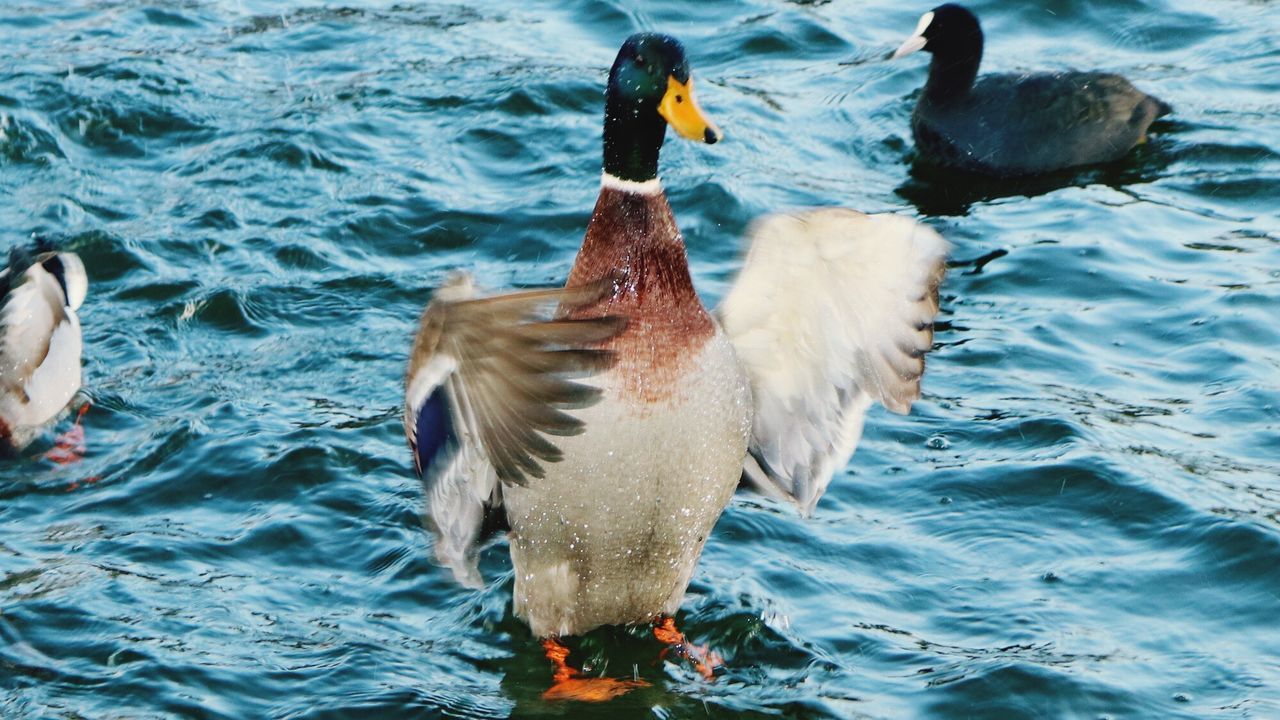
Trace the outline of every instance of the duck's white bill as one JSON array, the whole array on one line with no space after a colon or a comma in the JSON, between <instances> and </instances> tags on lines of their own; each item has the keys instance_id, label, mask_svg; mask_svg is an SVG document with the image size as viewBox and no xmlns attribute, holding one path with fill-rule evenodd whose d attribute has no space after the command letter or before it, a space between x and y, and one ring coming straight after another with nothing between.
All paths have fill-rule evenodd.
<instances>
[{"instance_id":1,"label":"duck's white bill","mask_svg":"<svg viewBox=\"0 0 1280 720\"><path fill-rule=\"evenodd\" d=\"M917 35L909 38L900 45L890 57L892 61L911 54L923 49L927 42L926 38L921 35Z\"/></svg>"}]
</instances>

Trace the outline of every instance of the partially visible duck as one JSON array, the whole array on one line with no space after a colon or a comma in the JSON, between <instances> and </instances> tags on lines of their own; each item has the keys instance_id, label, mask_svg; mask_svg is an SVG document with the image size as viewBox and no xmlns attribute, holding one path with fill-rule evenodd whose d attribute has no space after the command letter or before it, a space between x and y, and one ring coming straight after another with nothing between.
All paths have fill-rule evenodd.
<instances>
[{"instance_id":1,"label":"partially visible duck","mask_svg":"<svg viewBox=\"0 0 1280 720\"><path fill-rule=\"evenodd\" d=\"M757 224L742 272L716 315L706 309L694 288L683 239L658 179L658 158L668 124L685 138L713 144L722 136L696 104L685 48L671 36L644 32L626 39L612 67L606 92L602 189L565 288L480 298L466 278L438 290L423 316L406 374L405 429L428 495L427 522L435 534L435 555L465 585L480 586L475 555L489 530L507 527L515 573L514 610L544 642L558 681L546 697L579 697L587 681L564 664L568 651L555 640L604 625L656 622L655 635L710 673L711 657L698 657L672 623L711 529L743 479L812 511L830 480L850 459L873 400L901 413L918 397L947 245L935 232L906 218L830 209L767 218ZM624 692L638 682L601 680L592 692L597 700Z\"/></svg>"},{"instance_id":2,"label":"partially visible duck","mask_svg":"<svg viewBox=\"0 0 1280 720\"><path fill-rule=\"evenodd\" d=\"M87 278L83 264L75 253L56 252L43 242L37 242L34 248L18 247L11 251L8 266L0 274L0 453L11 454L23 448L69 404L81 386L81 329L76 313L87 293Z\"/></svg>"},{"instance_id":3,"label":"partially visible duck","mask_svg":"<svg viewBox=\"0 0 1280 720\"><path fill-rule=\"evenodd\" d=\"M1117 160L1146 139L1152 121L1171 112L1171 106L1135 88L1126 78L1111 73L1074 71L1053 73L977 75L985 41L977 17L967 9L957 4L943 4L922 16L914 33L892 55L893 60L921 50L933 53L928 80L912 114L911 125L918 153L926 163L994 176L1021 176Z\"/></svg>"}]
</instances>

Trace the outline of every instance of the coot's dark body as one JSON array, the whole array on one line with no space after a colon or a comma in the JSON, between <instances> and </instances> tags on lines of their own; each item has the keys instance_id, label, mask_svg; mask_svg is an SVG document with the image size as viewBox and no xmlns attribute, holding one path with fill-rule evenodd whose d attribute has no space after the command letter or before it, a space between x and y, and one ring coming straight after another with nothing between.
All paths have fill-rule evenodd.
<instances>
[{"instance_id":1,"label":"coot's dark body","mask_svg":"<svg viewBox=\"0 0 1280 720\"><path fill-rule=\"evenodd\" d=\"M1011 176L1042 173L1074 166L1113 161L1120 158L1145 139L1151 121L1170 112L1169 105L1136 89L1129 81L1119 75L1091 72L1025 75L1004 74L983 76L968 93L939 101L922 94L912 115L912 132L921 158L931 163L993 175Z\"/></svg>"},{"instance_id":2,"label":"coot's dark body","mask_svg":"<svg viewBox=\"0 0 1280 720\"><path fill-rule=\"evenodd\" d=\"M897 57L921 48L933 53L929 78L912 115L912 129L919 156L926 163L997 176L1031 175L1076 166L1118 160L1144 140L1151 121L1172 111L1169 105L1140 91L1120 75L1097 72L1077 72L987 75L975 80L982 53L983 38L976 17L958 5L942 5L922 18L920 30L899 49Z\"/></svg>"}]
</instances>

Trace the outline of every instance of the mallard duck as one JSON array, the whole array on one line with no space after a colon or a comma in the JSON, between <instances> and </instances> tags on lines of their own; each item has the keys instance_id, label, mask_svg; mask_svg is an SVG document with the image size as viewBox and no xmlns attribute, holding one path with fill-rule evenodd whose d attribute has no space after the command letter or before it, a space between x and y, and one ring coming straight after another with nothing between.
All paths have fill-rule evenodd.
<instances>
[{"instance_id":1,"label":"mallard duck","mask_svg":"<svg viewBox=\"0 0 1280 720\"><path fill-rule=\"evenodd\" d=\"M19 247L11 250L8 267L0 273L0 441L0 452L11 454L22 449L69 404L81 386L81 329L76 313L87 293L87 276L81 260L73 253L53 251L46 243L37 242L34 248Z\"/></svg>"},{"instance_id":2,"label":"mallard duck","mask_svg":"<svg viewBox=\"0 0 1280 720\"><path fill-rule=\"evenodd\" d=\"M913 111L911 125L918 153L926 163L994 176L1019 176L1117 160L1144 141L1152 121L1171 112L1169 104L1140 91L1121 75L1098 72L1077 72L977 75L985 41L977 18L966 7L945 3L922 15L914 33L892 54L893 60L922 50L933 54L927 83Z\"/></svg>"},{"instance_id":3,"label":"mallard duck","mask_svg":"<svg viewBox=\"0 0 1280 720\"><path fill-rule=\"evenodd\" d=\"M683 138L714 144L722 135L699 107L683 46L669 35L642 33L626 39L611 69L606 92L602 188L565 288L479 297L468 278L458 277L436 292L421 321L406 374L405 429L429 499L426 520L435 534L435 555L464 585L479 586L476 551L488 531L507 527L515 576L513 610L541 638L577 635L602 625L644 623L663 618L658 637L683 643L668 621L679 607L705 541L742 479L811 511L832 477L852 456L868 405L877 400L902 413L917 396L928 350L947 245L935 232L906 218L828 209L767 218L756 225L742 272L716 314L708 311L694 289L682 237L658 179L658 158L668 124Z\"/></svg>"}]
</instances>

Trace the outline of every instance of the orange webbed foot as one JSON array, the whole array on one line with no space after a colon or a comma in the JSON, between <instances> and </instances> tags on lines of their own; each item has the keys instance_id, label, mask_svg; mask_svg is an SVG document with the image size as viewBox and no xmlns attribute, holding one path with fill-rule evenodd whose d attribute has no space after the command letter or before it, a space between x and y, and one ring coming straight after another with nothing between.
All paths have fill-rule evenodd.
<instances>
[{"instance_id":1,"label":"orange webbed foot","mask_svg":"<svg viewBox=\"0 0 1280 720\"><path fill-rule=\"evenodd\" d=\"M542 694L544 700L557 701L604 702L625 694L636 688L646 687L650 684L641 680L621 680L604 677L588 677L567 665L568 648L552 637L541 641L546 655L555 668L552 686Z\"/></svg>"},{"instance_id":2,"label":"orange webbed foot","mask_svg":"<svg viewBox=\"0 0 1280 720\"><path fill-rule=\"evenodd\" d=\"M723 658L706 645L696 646L689 643L685 635L677 629L674 619L670 617L664 617L654 621L654 637L666 645L660 657L665 658L669 651L674 651L677 656L689 660L696 670L708 681L713 680L715 669L724 665Z\"/></svg>"},{"instance_id":3,"label":"orange webbed foot","mask_svg":"<svg viewBox=\"0 0 1280 720\"><path fill-rule=\"evenodd\" d=\"M55 438L55 447L44 454L44 458L58 465L67 465L77 463L83 460L86 450L85 432L81 422L91 404L87 402L79 409L73 428Z\"/></svg>"}]
</instances>

